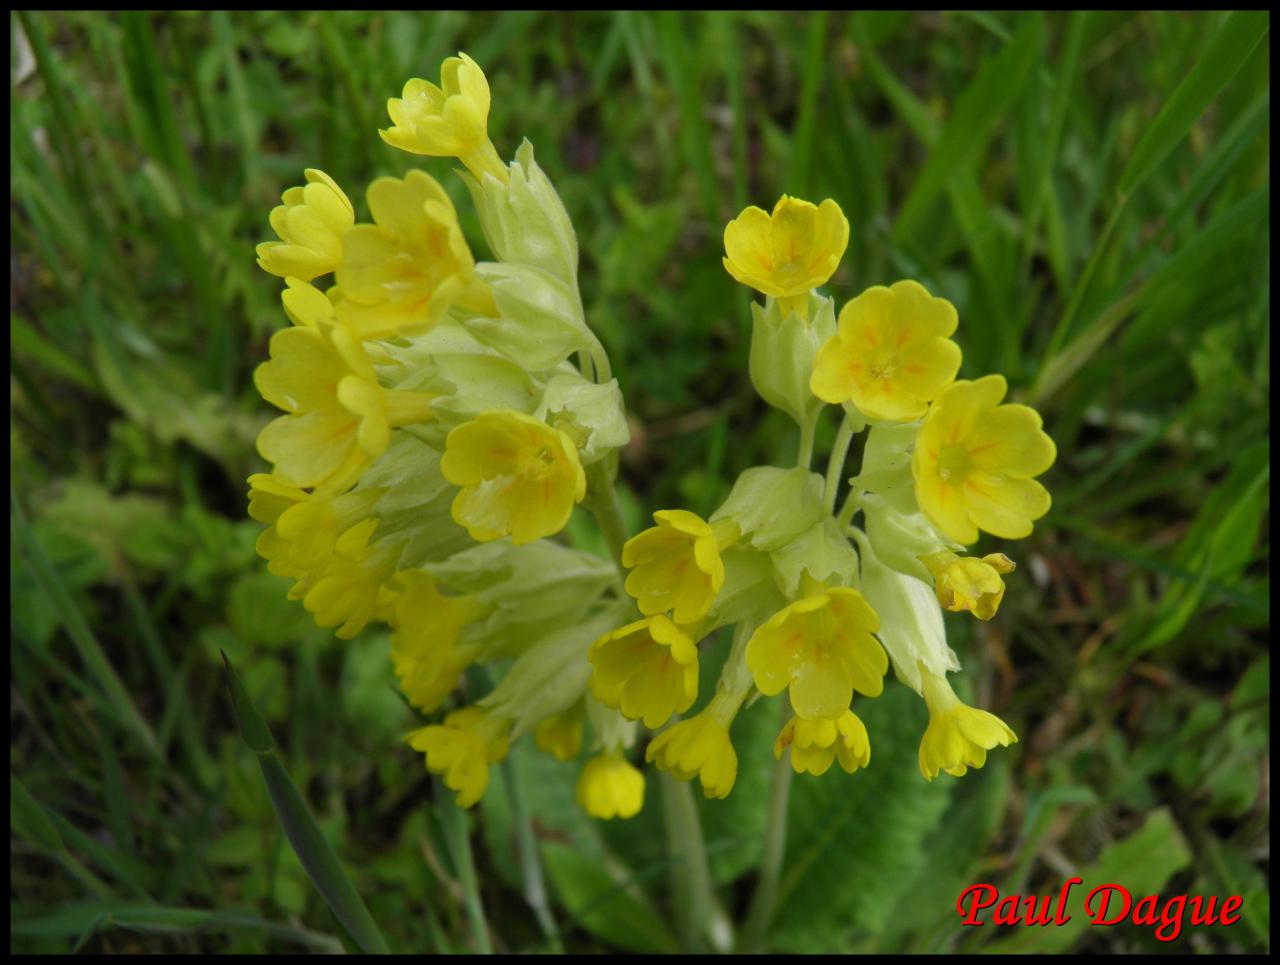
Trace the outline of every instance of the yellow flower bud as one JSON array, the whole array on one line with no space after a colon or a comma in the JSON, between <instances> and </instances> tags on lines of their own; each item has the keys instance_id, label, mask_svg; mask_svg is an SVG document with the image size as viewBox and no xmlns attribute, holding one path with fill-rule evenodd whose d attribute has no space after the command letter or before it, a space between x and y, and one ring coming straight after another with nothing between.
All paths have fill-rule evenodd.
<instances>
[{"instance_id":1,"label":"yellow flower bud","mask_svg":"<svg viewBox=\"0 0 1280 965\"><path fill-rule=\"evenodd\" d=\"M582 769L577 784L576 794L579 804L591 816L599 819L630 818L637 814L643 806L645 783L643 773L624 759L619 751L603 753L588 760Z\"/></svg>"},{"instance_id":2,"label":"yellow flower bud","mask_svg":"<svg viewBox=\"0 0 1280 965\"><path fill-rule=\"evenodd\" d=\"M717 693L702 712L689 719L676 723L651 741L646 752L646 761L682 780L690 780L698 776L707 798L724 798L729 794L736 780L737 756L729 736L729 728L744 698L742 694Z\"/></svg>"},{"instance_id":3,"label":"yellow flower bud","mask_svg":"<svg viewBox=\"0 0 1280 965\"><path fill-rule=\"evenodd\" d=\"M990 554L980 559L971 557L961 558L947 550L919 557L933 576L939 604L945 609L956 612L969 611L982 620L990 620L996 613L1005 593L1005 585L1001 577L1014 571L1016 565L1008 557L1001 553Z\"/></svg>"}]
</instances>

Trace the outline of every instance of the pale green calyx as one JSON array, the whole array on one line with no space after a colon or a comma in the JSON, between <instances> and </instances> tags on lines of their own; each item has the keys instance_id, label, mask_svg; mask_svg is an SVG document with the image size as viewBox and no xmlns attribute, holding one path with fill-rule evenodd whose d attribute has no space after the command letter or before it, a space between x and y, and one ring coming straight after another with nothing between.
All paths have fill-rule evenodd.
<instances>
[{"instance_id":1,"label":"pale green calyx","mask_svg":"<svg viewBox=\"0 0 1280 965\"><path fill-rule=\"evenodd\" d=\"M809 424L825 403L815 397L809 388L815 355L822 344L835 333L834 300L811 293L807 320L796 312L783 315L778 300L770 298L764 306L752 302L752 332L749 361L750 377L757 392L767 403L787 413L800 425Z\"/></svg>"}]
</instances>

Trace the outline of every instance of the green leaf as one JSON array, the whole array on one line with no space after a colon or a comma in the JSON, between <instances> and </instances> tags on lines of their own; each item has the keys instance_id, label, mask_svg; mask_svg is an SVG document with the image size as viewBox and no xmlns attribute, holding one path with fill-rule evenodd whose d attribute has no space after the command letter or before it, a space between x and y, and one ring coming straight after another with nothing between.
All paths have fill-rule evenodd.
<instances>
[{"instance_id":1,"label":"green leaf","mask_svg":"<svg viewBox=\"0 0 1280 965\"><path fill-rule=\"evenodd\" d=\"M676 951L677 945L662 918L650 904L638 897L637 893L618 884L597 859L585 855L566 844L546 841L542 847L542 855L549 878L560 902L579 925L598 937L621 949L635 953L660 954Z\"/></svg>"},{"instance_id":2,"label":"green leaf","mask_svg":"<svg viewBox=\"0 0 1280 965\"><path fill-rule=\"evenodd\" d=\"M11 774L10 794L11 830L50 852L58 852L64 850L64 844L53 822L42 806L33 798L16 775Z\"/></svg>"},{"instance_id":3,"label":"green leaf","mask_svg":"<svg viewBox=\"0 0 1280 965\"><path fill-rule=\"evenodd\" d=\"M338 920L363 952L383 954L390 952L386 942L321 830L302 796L272 749L274 742L268 727L257 711L224 652L223 656L228 684L241 734L247 746L258 754L260 768L272 805L290 843L308 875Z\"/></svg>"},{"instance_id":4,"label":"green leaf","mask_svg":"<svg viewBox=\"0 0 1280 965\"><path fill-rule=\"evenodd\" d=\"M799 952L829 952L844 946L849 935L882 930L903 895L931 860L923 845L945 811L955 779L944 777L927 783L917 765L917 747L926 724L924 704L905 686L890 685L879 699L856 702L855 709L866 724L872 739L872 764L850 776L836 766L820 777L798 774L792 784L786 857L772 939L775 949ZM985 780L984 772L976 770L962 780Z\"/></svg>"},{"instance_id":5,"label":"green leaf","mask_svg":"<svg viewBox=\"0 0 1280 965\"><path fill-rule=\"evenodd\" d=\"M1104 850L1097 861L1078 872L1084 883L1072 889L1067 902L1070 921L1061 926L1050 928L1020 928L1013 934L983 946L983 952L1030 954L1054 954L1070 949L1091 921L1084 910L1084 901L1091 888L1104 883L1120 883L1136 896L1157 895L1172 876L1190 864L1191 853L1168 809L1160 808L1148 814L1142 826L1126 838L1111 844Z\"/></svg>"},{"instance_id":6,"label":"green leaf","mask_svg":"<svg viewBox=\"0 0 1280 965\"><path fill-rule=\"evenodd\" d=\"M1232 13L1210 41L1195 65L1178 86L1145 132L1132 153L1118 182L1117 189L1122 196L1130 194L1174 149L1209 105L1248 59L1257 45L1269 31L1269 13L1265 11L1237 11Z\"/></svg>"},{"instance_id":7,"label":"green leaf","mask_svg":"<svg viewBox=\"0 0 1280 965\"><path fill-rule=\"evenodd\" d=\"M980 157L987 144L995 124L1009 108L1022 91L1040 54L1041 15L1027 15L1015 34L996 56L987 61L957 101L951 117L942 130L923 169L899 212L892 236L899 241L916 234L931 204L954 179Z\"/></svg>"}]
</instances>

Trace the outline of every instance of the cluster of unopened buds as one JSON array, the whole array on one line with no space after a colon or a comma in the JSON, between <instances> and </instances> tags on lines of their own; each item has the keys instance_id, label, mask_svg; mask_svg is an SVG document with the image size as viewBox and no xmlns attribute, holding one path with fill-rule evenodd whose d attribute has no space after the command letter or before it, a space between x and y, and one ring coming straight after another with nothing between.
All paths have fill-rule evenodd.
<instances>
[{"instance_id":1,"label":"cluster of unopened buds","mask_svg":"<svg viewBox=\"0 0 1280 965\"><path fill-rule=\"evenodd\" d=\"M485 696L406 737L467 807L478 801L512 741L531 731L538 747L562 760L580 759L589 724L589 751L578 778L578 801L596 818L631 817L643 806L645 776L630 760L642 724L651 731L644 759L722 799L736 782L733 719L749 701L786 692L791 712L774 744L798 772L855 771L870 761L870 737L852 702L880 695L888 668L925 700L930 718L918 752L921 772L960 775L1016 736L999 718L961 702L946 679L960 664L945 640L942 609L993 617L1014 564L1002 554L964 556L981 531L1006 539L1026 538L1051 501L1035 478L1051 466L1056 452L1034 409L1007 403L1001 375L961 381L956 309L912 280L870 288L841 308L815 290L831 278L847 246L849 226L837 203L781 198L771 213L749 206L725 229L726 270L767 298L753 307L750 376L762 399L794 418L802 438L795 466L748 468L709 520L679 508L654 513L654 525L626 541L614 492L619 449L629 441L623 400L605 351L586 323L577 282L578 248L569 216L526 141L505 165L487 135L490 89L480 67L465 54L444 61L439 86L414 78L389 105L387 143L414 154L458 159L494 262L475 262L446 191L426 172L375 179L366 195L372 223L357 223L350 198L327 174L311 169L269 217L279 239L258 246L259 265L286 281L282 301L292 326L276 333L254 380L264 399L285 412L262 430L257 447L273 470L250 477L250 515L266 525L257 549L320 625L348 639L375 619L391 626L391 662L406 699L425 716L449 703L468 668L487 664L499 680ZM594 513L618 558L609 561L554 540L579 504ZM705 709L684 720L701 691L699 649L725 637L730 651ZM809 470L816 427L829 404L843 415L825 476ZM866 429L863 459L838 512L836 504L852 439Z\"/></svg>"}]
</instances>

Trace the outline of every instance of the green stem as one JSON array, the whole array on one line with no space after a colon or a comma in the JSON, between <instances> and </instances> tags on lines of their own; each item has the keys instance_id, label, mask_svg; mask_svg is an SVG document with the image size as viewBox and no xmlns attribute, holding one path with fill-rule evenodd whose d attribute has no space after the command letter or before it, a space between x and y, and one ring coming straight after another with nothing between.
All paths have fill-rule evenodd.
<instances>
[{"instance_id":1,"label":"green stem","mask_svg":"<svg viewBox=\"0 0 1280 965\"><path fill-rule=\"evenodd\" d=\"M819 416L822 410L818 408L808 420L800 424L800 440L797 458L797 465L807 469L811 463L817 422Z\"/></svg>"},{"instance_id":2,"label":"green stem","mask_svg":"<svg viewBox=\"0 0 1280 965\"><path fill-rule=\"evenodd\" d=\"M714 893L701 829L691 784L663 771L659 775L670 859L671 891L685 952L694 953L705 950L709 931L715 915Z\"/></svg>"},{"instance_id":3,"label":"green stem","mask_svg":"<svg viewBox=\"0 0 1280 965\"><path fill-rule=\"evenodd\" d=\"M762 952L774 914L785 852L789 792L793 774L789 752L781 756L773 765L760 876L751 903L739 952L753 954ZM782 720L784 726L790 709L784 701Z\"/></svg>"},{"instance_id":4,"label":"green stem","mask_svg":"<svg viewBox=\"0 0 1280 965\"><path fill-rule=\"evenodd\" d=\"M589 484L587 506L597 521L621 578L625 580L627 571L622 562L622 551L628 536L613 481L600 461L587 470Z\"/></svg>"},{"instance_id":5,"label":"green stem","mask_svg":"<svg viewBox=\"0 0 1280 965\"><path fill-rule=\"evenodd\" d=\"M828 513L833 513L841 476L850 445L856 428L854 421L846 411L841 422L827 466L824 494L824 502Z\"/></svg>"},{"instance_id":6,"label":"green stem","mask_svg":"<svg viewBox=\"0 0 1280 965\"><path fill-rule=\"evenodd\" d=\"M525 898L532 909L552 953L563 954L563 947L556 923L549 904L542 870L531 821L521 793L516 781L510 758L501 765L516 832Z\"/></svg>"},{"instance_id":7,"label":"green stem","mask_svg":"<svg viewBox=\"0 0 1280 965\"><path fill-rule=\"evenodd\" d=\"M458 880L463 891L466 911L471 927L475 951L480 954L492 954L492 947L479 889L465 813L455 802L452 793L437 779L436 790L439 796L437 805L447 844L449 848Z\"/></svg>"}]
</instances>

